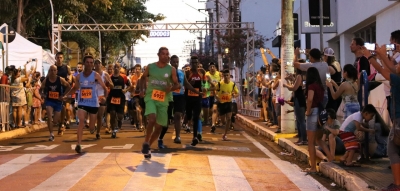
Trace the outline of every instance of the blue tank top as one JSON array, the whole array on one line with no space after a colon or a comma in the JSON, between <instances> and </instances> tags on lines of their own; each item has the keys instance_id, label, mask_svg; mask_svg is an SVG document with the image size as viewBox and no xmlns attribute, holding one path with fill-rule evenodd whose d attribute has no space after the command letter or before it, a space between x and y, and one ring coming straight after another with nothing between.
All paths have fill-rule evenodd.
<instances>
[{"instance_id":1,"label":"blue tank top","mask_svg":"<svg viewBox=\"0 0 400 191\"><path fill-rule=\"evenodd\" d=\"M173 95L184 95L184 84L183 86L184 82L184 74L182 70L178 69L177 70L178 80L181 86L180 92L178 93L177 94L177 90L173 92Z\"/></svg>"},{"instance_id":2,"label":"blue tank top","mask_svg":"<svg viewBox=\"0 0 400 191\"><path fill-rule=\"evenodd\" d=\"M99 107L98 97L97 90L97 83L95 80L95 72L91 71L93 72L87 77L84 77L83 72L78 75L80 75L79 79L80 87L80 91L78 95L78 106L98 107Z\"/></svg>"}]
</instances>

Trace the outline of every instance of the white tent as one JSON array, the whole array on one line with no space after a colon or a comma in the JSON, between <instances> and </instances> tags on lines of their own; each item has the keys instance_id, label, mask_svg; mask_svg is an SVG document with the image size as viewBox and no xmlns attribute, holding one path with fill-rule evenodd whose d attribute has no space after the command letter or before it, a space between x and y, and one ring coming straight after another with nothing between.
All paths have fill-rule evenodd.
<instances>
[{"instance_id":1,"label":"white tent","mask_svg":"<svg viewBox=\"0 0 400 191\"><path fill-rule=\"evenodd\" d=\"M8 66L13 65L17 67L15 68L23 67L24 64L31 59L37 59L37 71L41 72L42 74L42 64L43 52L42 47L31 42L23 37L17 33L16 34L15 40L8 44ZM31 66L34 66L35 62L31 62L31 63L26 66L29 71Z\"/></svg>"}]
</instances>

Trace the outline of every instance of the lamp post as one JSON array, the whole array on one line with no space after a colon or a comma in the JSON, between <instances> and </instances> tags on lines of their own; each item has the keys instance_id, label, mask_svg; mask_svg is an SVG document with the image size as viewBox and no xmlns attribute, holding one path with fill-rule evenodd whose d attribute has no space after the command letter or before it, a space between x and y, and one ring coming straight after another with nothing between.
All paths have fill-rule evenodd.
<instances>
[{"instance_id":1,"label":"lamp post","mask_svg":"<svg viewBox=\"0 0 400 191\"><path fill-rule=\"evenodd\" d=\"M54 38L53 40L54 36L54 31L53 33L54 27L54 10L52 0L49 0L51 8L52 17L51 21L52 33L51 46L51 50L53 54L55 53L54 48Z\"/></svg>"},{"instance_id":2,"label":"lamp post","mask_svg":"<svg viewBox=\"0 0 400 191\"><path fill-rule=\"evenodd\" d=\"M102 51L101 46L102 48L101 41L101 33L102 32L98 31L98 34L99 38L98 36L99 40L99 55L101 62L102 60ZM84 13L83 14L87 16L96 24L98 23L91 17L91 16Z\"/></svg>"}]
</instances>

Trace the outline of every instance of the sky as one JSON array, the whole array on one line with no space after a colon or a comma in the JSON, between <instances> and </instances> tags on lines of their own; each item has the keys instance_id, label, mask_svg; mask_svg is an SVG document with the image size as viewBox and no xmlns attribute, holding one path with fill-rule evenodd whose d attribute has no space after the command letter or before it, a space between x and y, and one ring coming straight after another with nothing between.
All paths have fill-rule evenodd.
<instances>
[{"instance_id":1,"label":"sky","mask_svg":"<svg viewBox=\"0 0 400 191\"><path fill-rule=\"evenodd\" d=\"M241 0L240 8L242 15L242 22L255 22L255 29L258 33L263 35L267 38L271 38L275 37L274 32L281 16L281 0ZM160 13L164 14L167 18L159 23L194 23L197 21L204 21L208 14L209 13L202 11L200 12L196 9L205 9L205 3L200 1L206 1L204 0L150 0L145 3L148 11L155 14ZM171 37L169 38L150 38L145 42L141 42L135 46L135 57L141 57L142 66L158 60L157 53L158 48L162 46L168 46L171 55L175 54L180 57L180 65L182 66L187 63L186 59L189 58L188 52L184 58L183 56L182 50L185 45L184 41L196 39L196 35L186 31L170 31ZM265 43L265 48L270 48L273 53L278 57L279 53L278 48L272 48L271 40ZM260 68L263 64L261 57L255 57L256 69ZM299 7L300 1L296 0L295 2L294 9L295 10ZM198 40L196 40L197 47L198 49ZM268 56L267 56L268 60L272 59Z\"/></svg>"},{"instance_id":2,"label":"sky","mask_svg":"<svg viewBox=\"0 0 400 191\"><path fill-rule=\"evenodd\" d=\"M196 35L199 36L199 34L194 34L186 31L170 30L170 38L147 38L146 42L141 41L135 47L135 57L141 57L141 64L146 65L150 63L158 61L157 52L160 46L165 46L168 48L171 55L175 54L180 57L180 65L182 66L187 63L186 59L189 58L189 52L185 53L182 53L183 49L185 45L184 41L196 40L197 48L199 40L198 42ZM163 13L167 18L157 23L194 23L197 21L204 21L208 14L207 12L203 11L199 12L197 9L205 9L205 3L198 3L198 0L148 0L146 3L148 13L149 12L154 14ZM205 31L204 30L203 35L204 37Z\"/></svg>"}]
</instances>

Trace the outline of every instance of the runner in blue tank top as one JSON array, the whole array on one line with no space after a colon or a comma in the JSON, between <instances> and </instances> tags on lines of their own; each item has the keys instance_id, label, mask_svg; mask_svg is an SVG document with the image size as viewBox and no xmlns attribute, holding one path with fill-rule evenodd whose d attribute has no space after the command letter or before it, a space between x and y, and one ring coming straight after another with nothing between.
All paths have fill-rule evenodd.
<instances>
[{"instance_id":1,"label":"runner in blue tank top","mask_svg":"<svg viewBox=\"0 0 400 191\"><path fill-rule=\"evenodd\" d=\"M97 116L98 109L99 107L99 103L96 86L97 86L97 82L104 90L104 95L106 98L108 93L107 88L104 83L101 77L97 72L93 71L94 63L94 58L91 56L85 56L83 59L84 64L84 68L83 72L78 75L75 80L75 86L63 97L66 98L70 94L74 93L75 91L79 89L78 102L78 113L80 123L79 123L77 131L77 144L74 150L78 153L81 153L81 146L80 146L82 138L85 116L86 112L89 113L89 125L90 133L92 134L96 131L95 124Z\"/></svg>"}]
</instances>

